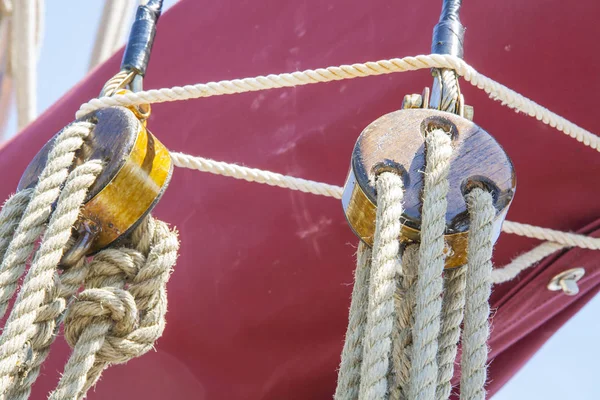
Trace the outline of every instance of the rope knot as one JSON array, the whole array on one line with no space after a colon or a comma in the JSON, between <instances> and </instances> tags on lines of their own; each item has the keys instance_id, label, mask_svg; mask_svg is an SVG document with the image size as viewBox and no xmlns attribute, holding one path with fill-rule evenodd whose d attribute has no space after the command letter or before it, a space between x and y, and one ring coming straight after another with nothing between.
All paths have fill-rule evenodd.
<instances>
[{"instance_id":1,"label":"rope knot","mask_svg":"<svg viewBox=\"0 0 600 400\"><path fill-rule=\"evenodd\" d=\"M138 324L138 313L134 298L127 290L111 287L85 289L70 306L65 321L65 337L70 346L74 347L85 332L94 334L99 331L105 331L107 340L110 336L122 337L134 331ZM105 343L101 348L99 356L109 362L124 362L122 357L109 351Z\"/></svg>"}]
</instances>

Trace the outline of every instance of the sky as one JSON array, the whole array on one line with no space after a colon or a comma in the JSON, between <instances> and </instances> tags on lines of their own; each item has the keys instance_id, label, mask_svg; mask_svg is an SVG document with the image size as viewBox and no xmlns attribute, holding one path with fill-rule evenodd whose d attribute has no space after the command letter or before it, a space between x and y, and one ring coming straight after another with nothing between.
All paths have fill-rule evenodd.
<instances>
[{"instance_id":1,"label":"sky","mask_svg":"<svg viewBox=\"0 0 600 400\"><path fill-rule=\"evenodd\" d=\"M556 400L574 399L581 400L600 400L600 378L597 363L600 358L600 297L596 297L577 315L573 318L556 334L544 346L506 386L495 396L493 400L528 400L533 399ZM43 112L86 75L91 52L104 1L100 0L54 0L46 1L44 42L40 53L38 83L38 113ZM16 117L13 109L7 127L9 134L14 134L16 130ZM165 0L165 7L171 7L177 0Z\"/></svg>"}]
</instances>

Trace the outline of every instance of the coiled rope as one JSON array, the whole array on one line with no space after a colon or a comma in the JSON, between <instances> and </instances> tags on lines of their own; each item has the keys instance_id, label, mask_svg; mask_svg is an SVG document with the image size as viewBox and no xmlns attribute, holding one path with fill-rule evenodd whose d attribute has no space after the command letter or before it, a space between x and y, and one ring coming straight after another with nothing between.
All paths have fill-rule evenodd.
<instances>
[{"instance_id":1,"label":"coiled rope","mask_svg":"<svg viewBox=\"0 0 600 400\"><path fill-rule=\"evenodd\" d=\"M76 122L65 128L57 138L35 188L22 190L8 200L0 213L0 318L4 313L31 256L32 260L0 338L0 399L27 399L64 316L66 338L74 350L52 399L81 399L109 364L124 362L148 351L163 331L166 308L165 286L175 261L178 248L177 235L163 223L148 217L133 234L130 240L123 248L103 250L90 261L83 257L72 267L62 271L59 264L63 254L69 247L72 230L88 190L103 169L101 160L90 160L72 169L76 153L95 126L87 122ZM39 248L34 253L34 246L41 236ZM83 285L84 291L75 296Z\"/></svg>"}]
</instances>

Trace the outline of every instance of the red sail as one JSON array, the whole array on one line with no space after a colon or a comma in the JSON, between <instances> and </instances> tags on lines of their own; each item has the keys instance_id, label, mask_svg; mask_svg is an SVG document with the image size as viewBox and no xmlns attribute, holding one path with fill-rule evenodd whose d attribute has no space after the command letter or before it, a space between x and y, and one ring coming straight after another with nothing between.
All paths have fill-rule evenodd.
<instances>
[{"instance_id":1,"label":"red sail","mask_svg":"<svg viewBox=\"0 0 600 400\"><path fill-rule=\"evenodd\" d=\"M357 240L345 222L341 206L336 200L184 170L176 170L171 185L155 214L180 229L181 255L169 286L168 325L154 352L107 371L89 399L331 399L347 320ZM439 14L440 1L339 0L299 1L183 0L162 17L145 85L148 89L429 53L431 30ZM380 115L398 109L405 93L420 93L432 80L427 70L294 88L155 105L148 126L170 149L341 185L347 173L352 146L361 130ZM574 5L562 0L531 1L509 0L492 2L469 2L463 9L466 38L465 57L475 68L592 130L600 131L594 108L600 86L597 76L600 54L597 49L599 1L585 0ZM467 103L475 106L475 121L498 139L514 161L520 186L507 219L565 230L600 235L600 165L598 153L540 123L490 101L485 94L464 83L462 87ZM492 301L497 310L493 319L490 392L494 394L563 323L597 293L600 281L600 252L574 249L554 255L510 283L495 287ZM99 68L0 151L0 169L4 171L0 197L5 199L16 186L21 172L44 142L71 120L80 104L97 95L104 82L117 71L121 53ZM59 338L31 397L42 399L56 383L70 349ZM587 268L579 296L571 297L545 289L554 274L576 266ZM496 264L500 266L538 243L504 234L496 247Z\"/></svg>"}]
</instances>

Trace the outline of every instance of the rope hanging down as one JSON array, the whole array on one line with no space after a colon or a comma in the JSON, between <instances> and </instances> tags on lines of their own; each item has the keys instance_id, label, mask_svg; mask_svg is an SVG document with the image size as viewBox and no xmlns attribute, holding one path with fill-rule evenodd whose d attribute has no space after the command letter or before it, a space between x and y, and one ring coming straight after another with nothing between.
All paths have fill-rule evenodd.
<instances>
[{"instance_id":1,"label":"rope hanging down","mask_svg":"<svg viewBox=\"0 0 600 400\"><path fill-rule=\"evenodd\" d=\"M493 243L493 222L495 211L491 194L479 189L472 190L466 197L472 224L469 235L468 266L444 272L444 238L447 180L451 149L449 137L442 131L433 131L426 137L428 149L426 165L421 245L402 249L397 239L401 231L400 216L402 212L402 178L391 172L383 172L377 178L377 211L375 243L372 251L363 244L359 245L358 260L348 325L335 396L336 400L375 399L447 399L451 391L450 380L453 374L461 323L464 315L461 400L484 399L486 371L489 305L488 300L491 290L491 258Z\"/></svg>"},{"instance_id":2,"label":"rope hanging down","mask_svg":"<svg viewBox=\"0 0 600 400\"><path fill-rule=\"evenodd\" d=\"M56 140L35 188L22 190L8 200L0 213L0 316L4 315L37 241L42 237L0 338L0 399L27 399L65 313L65 334L74 351L57 390L52 394L53 399L81 399L109 363L120 363L148 351L163 331L166 308L165 285L178 250L177 236L165 224L150 217L136 230L124 248L102 250L90 262L83 256L75 265L61 271L60 263L63 253L69 248L72 228L76 221L88 190L103 169L100 160L89 160L70 171L77 151L95 126L87 122L77 122L64 129ZM72 300L82 285L86 289Z\"/></svg>"}]
</instances>

